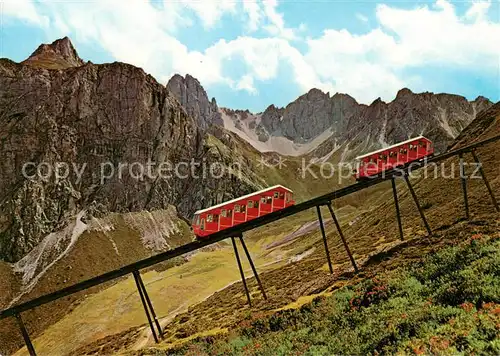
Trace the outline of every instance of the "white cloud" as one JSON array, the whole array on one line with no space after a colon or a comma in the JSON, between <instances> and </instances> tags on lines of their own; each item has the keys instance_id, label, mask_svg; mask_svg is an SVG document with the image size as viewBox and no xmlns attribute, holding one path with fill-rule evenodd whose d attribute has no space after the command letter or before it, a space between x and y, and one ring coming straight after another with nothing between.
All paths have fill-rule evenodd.
<instances>
[{"instance_id":1,"label":"white cloud","mask_svg":"<svg viewBox=\"0 0 500 356\"><path fill-rule=\"evenodd\" d=\"M283 14L277 12L276 7L277 9L278 1L276 0L263 0L264 8L264 12L269 20L270 24L265 26L265 28L271 35L282 38L290 40L297 38L293 29L285 27L285 24Z\"/></svg>"},{"instance_id":2,"label":"white cloud","mask_svg":"<svg viewBox=\"0 0 500 356\"><path fill-rule=\"evenodd\" d=\"M236 10L236 1L232 0L180 0L180 2L184 7L192 9L202 21L205 28L212 28L221 18L225 13L229 12L234 14Z\"/></svg>"},{"instance_id":3,"label":"white cloud","mask_svg":"<svg viewBox=\"0 0 500 356\"><path fill-rule=\"evenodd\" d=\"M241 90L245 90L251 94L257 94L257 90L254 85L254 80L252 76L248 74L245 74L236 85L236 89Z\"/></svg>"},{"instance_id":4,"label":"white cloud","mask_svg":"<svg viewBox=\"0 0 500 356\"><path fill-rule=\"evenodd\" d=\"M490 2L473 3L464 17L460 17L451 3L443 0L438 0L431 10L427 5L410 9L401 9L380 4L375 12L381 27L362 35L355 35L345 30L326 30L322 36L308 41L309 51L305 56L307 61L323 81L329 82L337 90L349 93L364 102L369 102L379 96L389 101L401 87L414 85L421 86L422 82L421 78L403 76L403 71L412 68L424 68L430 65L445 65L451 67L463 67L475 71L487 70L497 75L500 52L494 44L500 42L500 24L488 21L486 16ZM473 16L474 22L468 21Z\"/></svg>"},{"instance_id":5,"label":"white cloud","mask_svg":"<svg viewBox=\"0 0 500 356\"><path fill-rule=\"evenodd\" d=\"M259 27L261 20L263 16L261 8L258 2L256 1L243 1L243 8L248 17L248 23L247 27L250 32L252 32L256 31Z\"/></svg>"},{"instance_id":6,"label":"white cloud","mask_svg":"<svg viewBox=\"0 0 500 356\"><path fill-rule=\"evenodd\" d=\"M367 23L369 21L368 17L367 17L364 15L360 13L356 13L356 18L362 22Z\"/></svg>"},{"instance_id":7,"label":"white cloud","mask_svg":"<svg viewBox=\"0 0 500 356\"><path fill-rule=\"evenodd\" d=\"M3 14L7 19L12 18L20 20L25 21L32 24L42 26L47 26L48 20L46 17L42 16L37 12L35 7L32 1L26 0L5 0L0 2L0 4Z\"/></svg>"},{"instance_id":8,"label":"white cloud","mask_svg":"<svg viewBox=\"0 0 500 356\"><path fill-rule=\"evenodd\" d=\"M491 1L474 1L466 13L466 18L469 19L477 21L481 21L485 19L487 15L487 13L491 5Z\"/></svg>"},{"instance_id":9,"label":"white cloud","mask_svg":"<svg viewBox=\"0 0 500 356\"><path fill-rule=\"evenodd\" d=\"M384 30L388 30L396 34L398 41L394 40L391 52L387 53L385 59L394 65L404 67L426 65L438 63L451 65L468 66L480 65L492 68L498 66L499 52L497 47L491 44L500 42L500 24L491 22L484 18L476 17L476 21L471 23L467 21L467 15L464 19L458 16L455 9L451 3L443 0L438 0L435 6L436 10L431 10L426 6L411 10L392 8L386 5L378 5L376 15ZM491 3L484 3L480 13L485 14ZM476 7L473 13L478 13L476 4L472 4L472 8Z\"/></svg>"},{"instance_id":10,"label":"white cloud","mask_svg":"<svg viewBox=\"0 0 500 356\"><path fill-rule=\"evenodd\" d=\"M139 66L165 82L175 73L190 74L198 78L204 86L222 84L233 90L243 90L257 95L260 81L275 80L282 66L291 71L289 77L303 92L315 87L332 93L336 91L349 93L362 102L368 103L379 96L389 101L401 87L424 82L420 77L408 77L403 73L410 68L420 68L435 64L453 67L461 66L472 71L482 70L494 73L498 70L499 52L495 45L500 39L500 24L487 19L492 2L487 1L471 3L464 15L460 16L449 1L439 0L431 6L419 6L412 9L401 9L396 6L378 5L375 12L378 27L363 34L353 34L346 30L325 29L321 36L309 39L299 47L294 45L297 34L307 31L307 24L301 24L296 30L286 25L284 15L277 11L278 4L276 0L235 3L230 1L195 2L191 1L175 2L164 0L162 6L141 0L130 0L125 7L120 0L104 0L93 2L90 8L87 3L69 2L40 2L35 5L28 1L11 0L4 4L4 15L42 26L51 37L68 35L78 42L97 43L109 52L115 59ZM186 26L193 25L193 12L207 28L215 26L225 14L237 14L238 10L242 16L226 17L231 20L245 18L247 30L251 32L263 29L270 34L265 38L242 36L229 40L221 39L202 50L193 51L175 37ZM238 61L239 67L243 64L243 73L230 77L225 69L233 61ZM364 15L354 14L362 21Z\"/></svg>"}]
</instances>

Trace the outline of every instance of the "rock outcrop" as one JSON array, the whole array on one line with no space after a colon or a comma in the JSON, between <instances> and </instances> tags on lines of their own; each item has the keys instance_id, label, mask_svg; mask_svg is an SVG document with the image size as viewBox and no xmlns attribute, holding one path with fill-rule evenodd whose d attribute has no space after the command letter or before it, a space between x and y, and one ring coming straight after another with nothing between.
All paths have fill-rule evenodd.
<instances>
[{"instance_id":1,"label":"rock outcrop","mask_svg":"<svg viewBox=\"0 0 500 356\"><path fill-rule=\"evenodd\" d=\"M204 130L210 121L216 121L215 101L208 105L198 104L201 116L189 115L173 94L140 68L121 63L101 64L83 63L67 38L48 45L43 45L24 63L16 63L6 59L0 59L0 153L2 157L0 176L0 260L17 261L37 245L43 236L64 226L67 220L81 210L85 210L87 215L100 216L109 212L122 212L161 209L173 204L186 219L197 209L208 206L212 201L229 198L252 191L259 187L248 177L230 169L233 164L240 165L243 172L251 172L248 162L232 153L224 144L224 133L219 140ZM65 65L54 70L53 63ZM204 91L197 88L196 92L203 96ZM52 65L46 66L49 57Z\"/></svg>"},{"instance_id":2,"label":"rock outcrop","mask_svg":"<svg viewBox=\"0 0 500 356\"><path fill-rule=\"evenodd\" d=\"M204 130L213 125L217 125L224 126L221 117L215 98L210 101L205 90L197 79L188 74L184 77L177 74L171 78L167 84L167 89L173 94L186 110L189 115L195 118L198 126L203 130Z\"/></svg>"},{"instance_id":3,"label":"rock outcrop","mask_svg":"<svg viewBox=\"0 0 500 356\"><path fill-rule=\"evenodd\" d=\"M405 88L400 90L392 102L386 103L379 98L369 105L358 104L355 99L345 94L337 93L332 96L317 89L313 89L284 108L277 108L273 105L269 106L261 116L260 122L256 129L264 142L271 136L283 136L299 144L310 142L329 129L332 133L331 137L320 144L314 154L321 157L342 144L348 145L353 154L357 151L364 151L377 148L423 134L435 141L438 151L443 149L474 119L476 114L492 105L488 99L481 97L469 102L465 97L449 94L415 93Z\"/></svg>"},{"instance_id":4,"label":"rock outcrop","mask_svg":"<svg viewBox=\"0 0 500 356\"><path fill-rule=\"evenodd\" d=\"M57 40L50 44L41 44L23 64L31 65L37 67L52 69L63 69L81 66L85 64L83 60L79 56L68 37L66 37Z\"/></svg>"}]
</instances>

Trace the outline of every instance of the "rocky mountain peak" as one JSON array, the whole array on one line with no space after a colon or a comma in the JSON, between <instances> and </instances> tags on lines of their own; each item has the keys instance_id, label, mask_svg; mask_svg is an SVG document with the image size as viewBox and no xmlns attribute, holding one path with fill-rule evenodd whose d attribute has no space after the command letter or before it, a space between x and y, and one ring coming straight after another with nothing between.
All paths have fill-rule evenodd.
<instances>
[{"instance_id":1,"label":"rocky mountain peak","mask_svg":"<svg viewBox=\"0 0 500 356\"><path fill-rule=\"evenodd\" d=\"M204 130L213 125L219 125L223 126L223 121L216 102L215 97L210 101L205 90L197 79L188 74L184 77L176 73L169 81L167 84L167 88L182 105L186 110L189 115L195 118L200 128Z\"/></svg>"},{"instance_id":2,"label":"rocky mountain peak","mask_svg":"<svg viewBox=\"0 0 500 356\"><path fill-rule=\"evenodd\" d=\"M407 98L408 97L415 94L409 89L407 88L403 88L399 90L396 96L396 100L401 99Z\"/></svg>"},{"instance_id":3,"label":"rocky mountain peak","mask_svg":"<svg viewBox=\"0 0 500 356\"><path fill-rule=\"evenodd\" d=\"M319 89L315 88L311 88L308 93L298 98L300 99L297 100L303 99L307 99L309 100L314 99L312 100L317 99L322 100L329 99L330 97L329 93L325 93Z\"/></svg>"},{"instance_id":4,"label":"rocky mountain peak","mask_svg":"<svg viewBox=\"0 0 500 356\"><path fill-rule=\"evenodd\" d=\"M37 67L41 67L49 69L63 69L73 67L78 67L84 65L85 63L79 56L71 41L68 37L64 37L55 41L50 44L42 44L22 63Z\"/></svg>"}]
</instances>

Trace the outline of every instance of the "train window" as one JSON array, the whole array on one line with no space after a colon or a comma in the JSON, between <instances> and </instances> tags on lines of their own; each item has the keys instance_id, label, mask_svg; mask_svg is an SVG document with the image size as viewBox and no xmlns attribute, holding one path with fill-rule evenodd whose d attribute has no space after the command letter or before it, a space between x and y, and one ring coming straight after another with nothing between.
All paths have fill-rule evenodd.
<instances>
[{"instance_id":1,"label":"train window","mask_svg":"<svg viewBox=\"0 0 500 356\"><path fill-rule=\"evenodd\" d=\"M227 217L232 217L232 211L233 210L229 209L227 211Z\"/></svg>"},{"instance_id":2,"label":"train window","mask_svg":"<svg viewBox=\"0 0 500 356\"><path fill-rule=\"evenodd\" d=\"M289 202L291 201L292 197L292 193L287 192L289 193L287 193L286 201Z\"/></svg>"},{"instance_id":3,"label":"train window","mask_svg":"<svg viewBox=\"0 0 500 356\"><path fill-rule=\"evenodd\" d=\"M248 204L248 208L253 208L253 201L251 200L249 200L247 204Z\"/></svg>"},{"instance_id":4,"label":"train window","mask_svg":"<svg viewBox=\"0 0 500 356\"><path fill-rule=\"evenodd\" d=\"M259 202L257 199L256 202L255 200L253 204L254 208L258 208L259 206Z\"/></svg>"},{"instance_id":5,"label":"train window","mask_svg":"<svg viewBox=\"0 0 500 356\"><path fill-rule=\"evenodd\" d=\"M207 217L207 222L212 222L213 220L213 215L212 214L208 214Z\"/></svg>"},{"instance_id":6,"label":"train window","mask_svg":"<svg viewBox=\"0 0 500 356\"><path fill-rule=\"evenodd\" d=\"M223 217L227 217L227 213L226 209L222 209L221 212L221 216Z\"/></svg>"},{"instance_id":7,"label":"train window","mask_svg":"<svg viewBox=\"0 0 500 356\"><path fill-rule=\"evenodd\" d=\"M267 198L267 204L271 204L272 202L272 198L273 197L269 196Z\"/></svg>"},{"instance_id":8,"label":"train window","mask_svg":"<svg viewBox=\"0 0 500 356\"><path fill-rule=\"evenodd\" d=\"M279 196L279 192L274 192L274 197L276 200Z\"/></svg>"},{"instance_id":9,"label":"train window","mask_svg":"<svg viewBox=\"0 0 500 356\"><path fill-rule=\"evenodd\" d=\"M219 218L219 215L218 214L214 214L213 216L213 220L214 222L218 222Z\"/></svg>"},{"instance_id":10,"label":"train window","mask_svg":"<svg viewBox=\"0 0 500 356\"><path fill-rule=\"evenodd\" d=\"M245 212L246 208L246 205L241 205L241 211L242 213Z\"/></svg>"},{"instance_id":11,"label":"train window","mask_svg":"<svg viewBox=\"0 0 500 356\"><path fill-rule=\"evenodd\" d=\"M240 205L238 204L236 204L234 209L236 213L237 211L238 213L241 212Z\"/></svg>"},{"instance_id":12,"label":"train window","mask_svg":"<svg viewBox=\"0 0 500 356\"><path fill-rule=\"evenodd\" d=\"M284 199L284 193L282 192L280 192L279 197L279 199Z\"/></svg>"},{"instance_id":13,"label":"train window","mask_svg":"<svg viewBox=\"0 0 500 356\"><path fill-rule=\"evenodd\" d=\"M265 204L266 202L266 198L265 197L261 197L261 203Z\"/></svg>"},{"instance_id":14,"label":"train window","mask_svg":"<svg viewBox=\"0 0 500 356\"><path fill-rule=\"evenodd\" d=\"M205 219L201 219L201 227L200 225L201 230L204 230L205 228Z\"/></svg>"}]
</instances>

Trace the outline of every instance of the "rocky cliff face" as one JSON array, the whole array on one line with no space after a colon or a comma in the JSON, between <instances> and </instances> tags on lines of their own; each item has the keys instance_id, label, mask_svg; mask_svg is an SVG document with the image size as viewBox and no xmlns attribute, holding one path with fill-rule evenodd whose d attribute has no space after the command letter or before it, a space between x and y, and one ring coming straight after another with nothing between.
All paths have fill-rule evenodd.
<instances>
[{"instance_id":1,"label":"rocky cliff face","mask_svg":"<svg viewBox=\"0 0 500 356\"><path fill-rule=\"evenodd\" d=\"M177 74L171 78L167 84L167 89L173 94L186 110L190 116L196 119L197 124L202 130L206 130L209 126L216 125L223 125L222 121L215 98L210 101L209 100L206 92L197 79L187 74L185 78Z\"/></svg>"},{"instance_id":2,"label":"rocky cliff face","mask_svg":"<svg viewBox=\"0 0 500 356\"><path fill-rule=\"evenodd\" d=\"M205 122L206 118L190 116L172 93L139 68L121 63L97 65L81 61L68 38L40 46L29 59L20 64L4 59L0 59L0 153L2 157L0 173L0 260L16 261L37 245L43 236L64 226L68 218L83 210L89 215L99 216L112 211L121 212L164 208L171 204L176 206L183 216L189 217L192 212L222 197L229 198L254 190L256 186L248 177L238 176L228 168L237 158L224 151L224 142L218 139L219 149L213 150L213 136L200 130L198 120ZM221 176L217 172L217 164L222 159L226 160L226 168ZM246 162L242 160L242 171L251 171ZM215 162L216 168L212 174L209 169ZM201 113L212 113L211 107Z\"/></svg>"}]
</instances>

